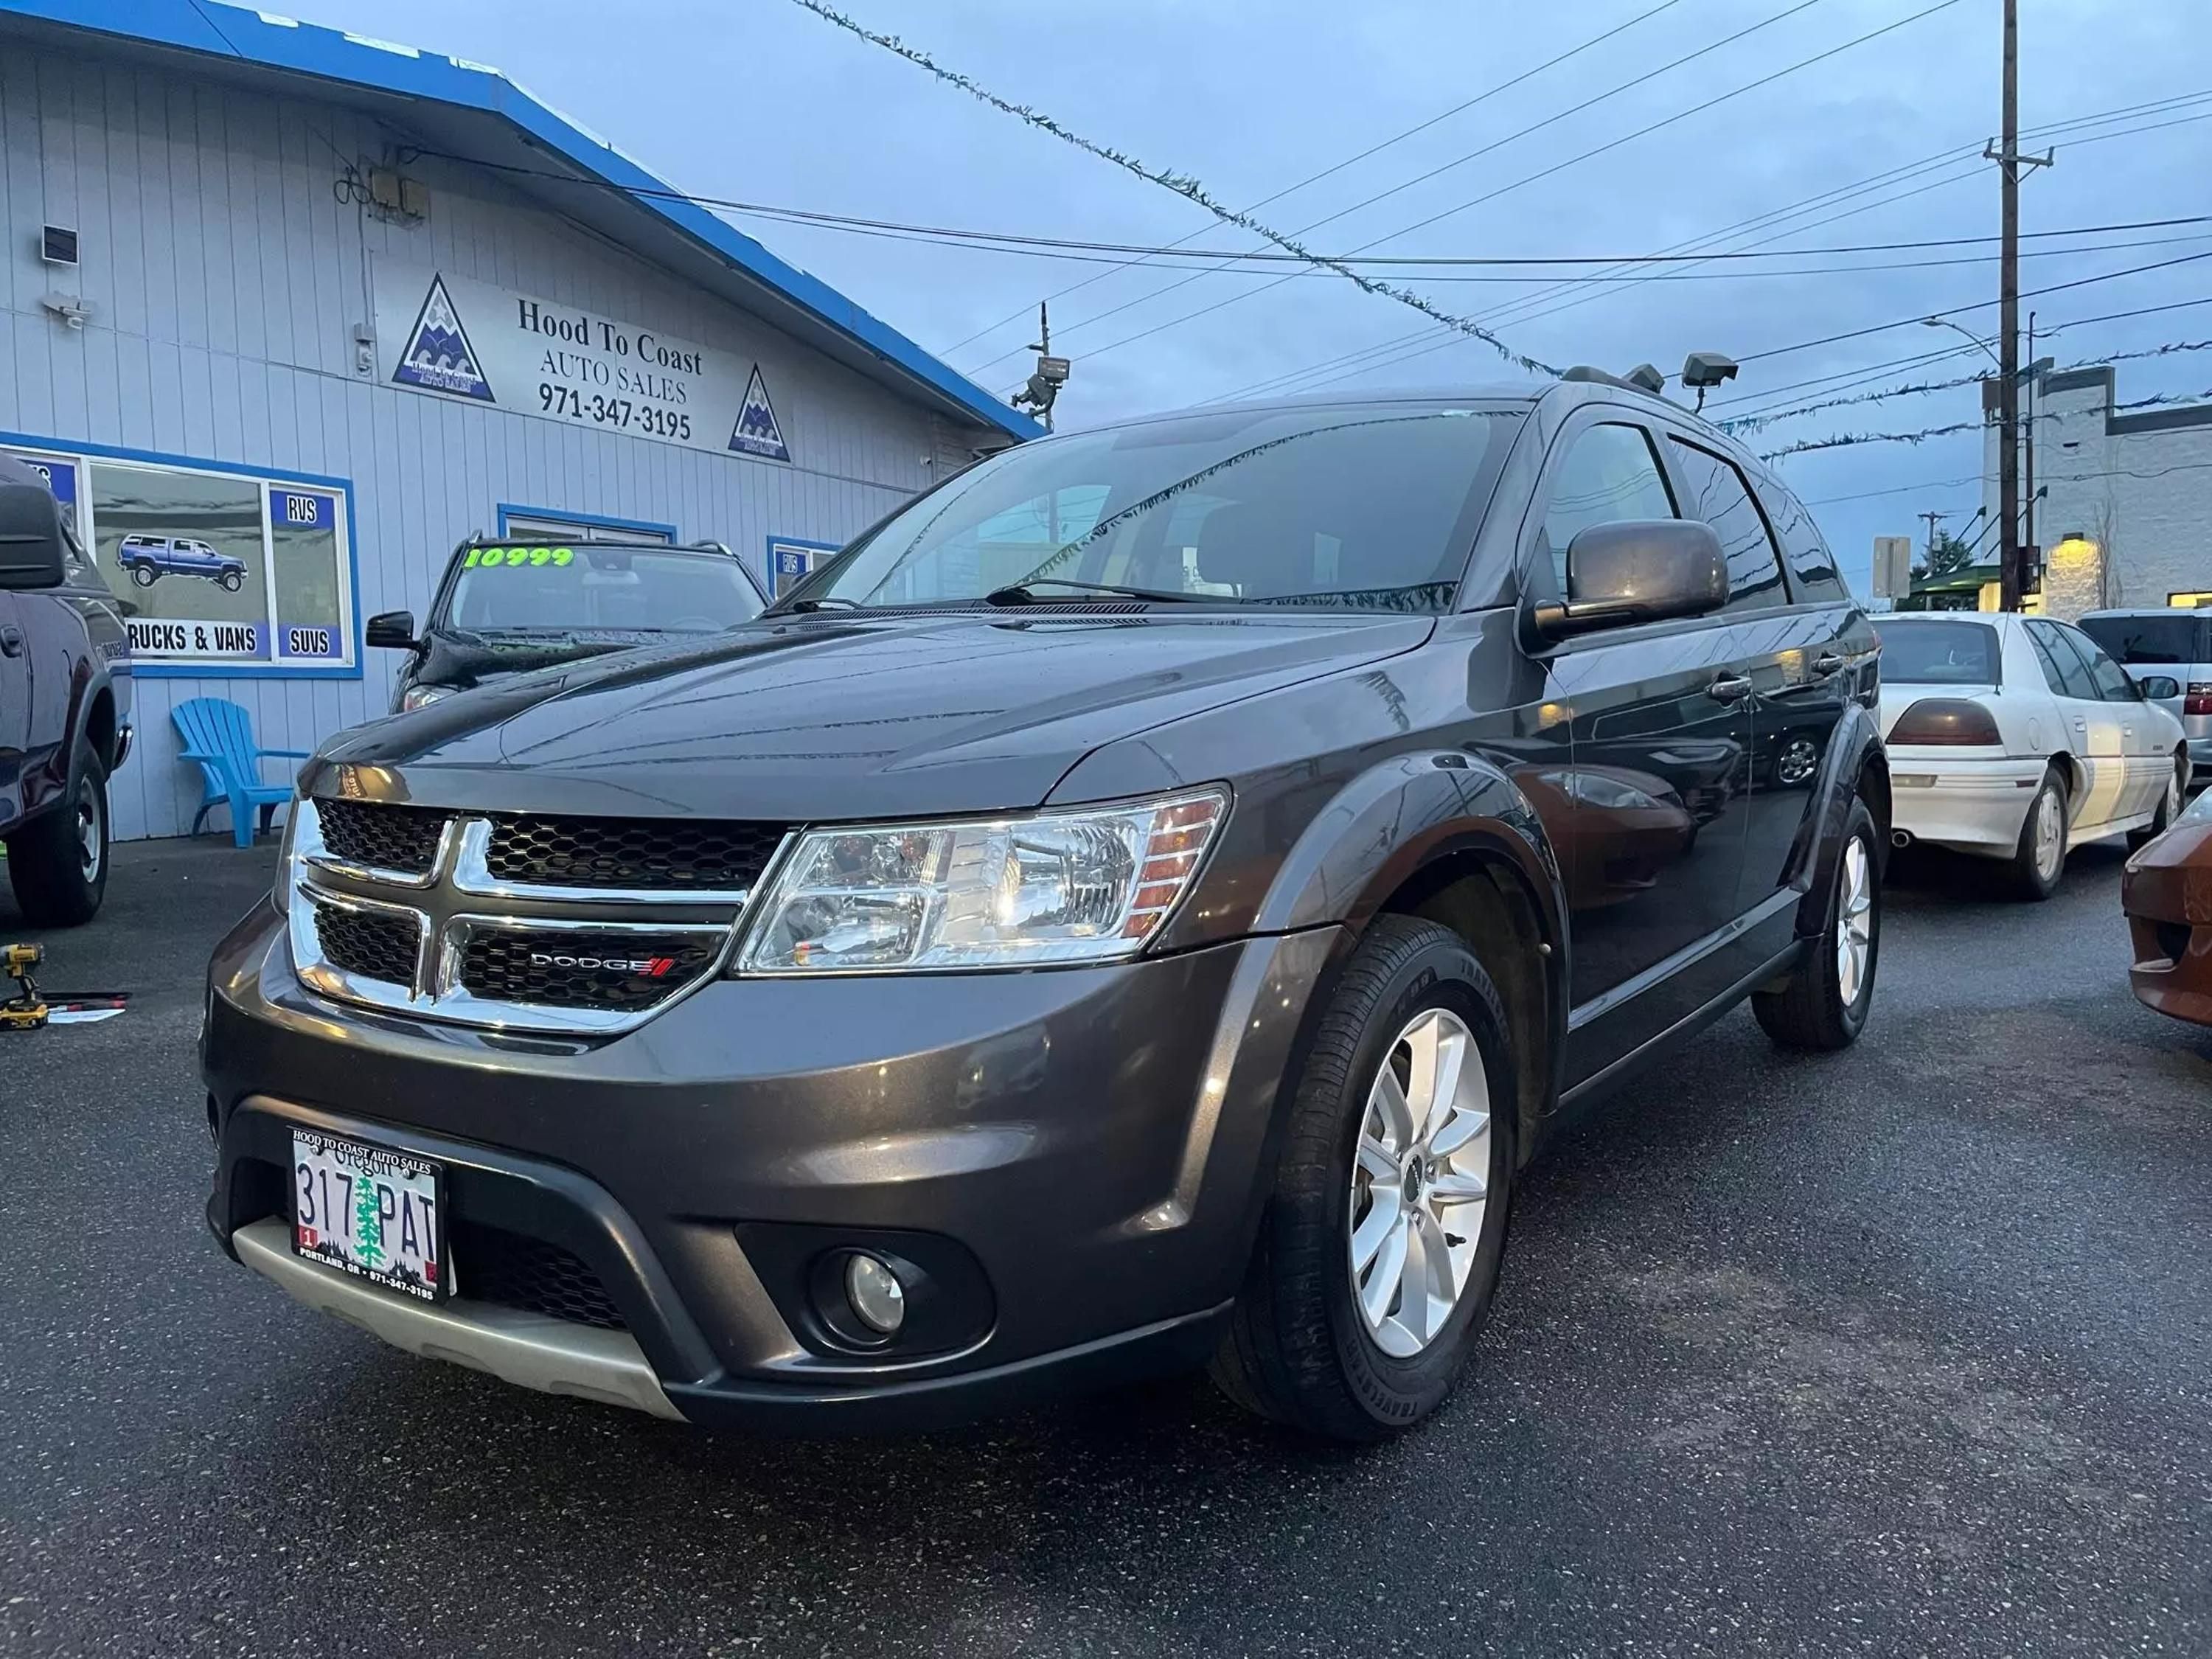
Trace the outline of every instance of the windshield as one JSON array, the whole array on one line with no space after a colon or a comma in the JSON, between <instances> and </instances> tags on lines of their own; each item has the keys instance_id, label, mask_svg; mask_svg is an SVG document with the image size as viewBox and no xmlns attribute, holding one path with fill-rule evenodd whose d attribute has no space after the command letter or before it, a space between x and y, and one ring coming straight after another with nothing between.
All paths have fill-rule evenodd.
<instances>
[{"instance_id":1,"label":"windshield","mask_svg":"<svg viewBox=\"0 0 2212 1659\"><path fill-rule=\"evenodd\" d=\"M1987 624L1965 622L1891 622L1882 626L1880 674L1884 682L1996 685L2000 681L2000 654L1996 631Z\"/></svg>"},{"instance_id":2,"label":"windshield","mask_svg":"<svg viewBox=\"0 0 2212 1659\"><path fill-rule=\"evenodd\" d=\"M1192 416L1046 441L1004 452L921 497L842 556L792 599L868 607L971 602L1029 583L1040 599L1080 599L1092 585L1214 601L1422 611L1448 610L1468 559L1482 498L1524 410L1517 404L1485 409L1370 405Z\"/></svg>"},{"instance_id":3,"label":"windshield","mask_svg":"<svg viewBox=\"0 0 2212 1659\"><path fill-rule=\"evenodd\" d=\"M730 555L644 546L593 545L471 548L463 555L441 616L433 624L474 633L617 632L705 633L724 630L757 616L764 603Z\"/></svg>"},{"instance_id":4,"label":"windshield","mask_svg":"<svg viewBox=\"0 0 2212 1659\"><path fill-rule=\"evenodd\" d=\"M2122 665L2191 665L2212 659L2206 636L2212 634L2212 620L2200 618L2185 611L2142 617L2111 616L2082 617L2077 625Z\"/></svg>"}]
</instances>

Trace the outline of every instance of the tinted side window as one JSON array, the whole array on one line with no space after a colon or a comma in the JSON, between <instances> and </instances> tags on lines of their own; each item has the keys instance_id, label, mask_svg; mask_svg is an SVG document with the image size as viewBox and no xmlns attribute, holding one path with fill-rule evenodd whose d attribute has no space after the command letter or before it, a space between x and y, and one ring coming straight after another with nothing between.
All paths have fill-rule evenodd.
<instances>
[{"instance_id":1,"label":"tinted side window","mask_svg":"<svg viewBox=\"0 0 2212 1659\"><path fill-rule=\"evenodd\" d=\"M1740 471L1723 457L1671 436L1668 441L1689 484L1686 515L1702 519L1711 526L1720 539L1729 575L1729 610L1748 610L1785 603L1778 557L1766 525Z\"/></svg>"},{"instance_id":2,"label":"tinted side window","mask_svg":"<svg viewBox=\"0 0 2212 1659\"><path fill-rule=\"evenodd\" d=\"M1605 422L1588 428L1575 437L1551 484L1542 528L1562 595L1568 594L1567 551L1575 534L1591 526L1620 521L1677 517L1675 507L1647 434L1640 427Z\"/></svg>"},{"instance_id":3,"label":"tinted side window","mask_svg":"<svg viewBox=\"0 0 2212 1659\"><path fill-rule=\"evenodd\" d=\"M2055 623L2032 620L2024 625L2042 665L2049 689L2057 696L2094 701L2101 700L2101 694L2089 669L2063 632Z\"/></svg>"},{"instance_id":4,"label":"tinted side window","mask_svg":"<svg viewBox=\"0 0 2212 1659\"><path fill-rule=\"evenodd\" d=\"M1759 483L1759 495L1802 598L1813 601L1842 600L1848 598L1848 590L1836 566L1833 556L1808 512L1791 493L1768 479Z\"/></svg>"},{"instance_id":5,"label":"tinted side window","mask_svg":"<svg viewBox=\"0 0 2212 1659\"><path fill-rule=\"evenodd\" d=\"M2077 629L2065 628L2061 630L2087 660L2100 695L2106 701L2130 702L2141 700L2130 677L2096 642Z\"/></svg>"}]
</instances>

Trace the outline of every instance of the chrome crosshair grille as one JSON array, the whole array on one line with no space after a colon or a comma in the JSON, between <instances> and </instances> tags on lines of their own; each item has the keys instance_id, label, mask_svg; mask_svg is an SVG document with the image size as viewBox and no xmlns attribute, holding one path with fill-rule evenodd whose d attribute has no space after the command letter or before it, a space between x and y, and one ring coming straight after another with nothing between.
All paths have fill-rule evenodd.
<instances>
[{"instance_id":1,"label":"chrome crosshair grille","mask_svg":"<svg viewBox=\"0 0 2212 1659\"><path fill-rule=\"evenodd\" d=\"M790 842L786 826L769 823L484 814L312 798L297 803L288 931L301 980L320 995L373 1007L487 1028L600 1035L629 1029L722 969L748 902ZM572 849L565 858L528 860L503 855L519 842Z\"/></svg>"}]
</instances>

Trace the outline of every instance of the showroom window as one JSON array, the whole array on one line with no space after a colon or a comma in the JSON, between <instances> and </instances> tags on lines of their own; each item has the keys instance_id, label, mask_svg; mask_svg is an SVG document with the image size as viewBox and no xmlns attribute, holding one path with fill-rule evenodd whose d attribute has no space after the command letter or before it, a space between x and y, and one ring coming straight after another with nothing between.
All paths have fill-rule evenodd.
<instances>
[{"instance_id":1,"label":"showroom window","mask_svg":"<svg viewBox=\"0 0 2212 1659\"><path fill-rule=\"evenodd\" d=\"M139 672L357 675L350 487L343 480L288 475L127 452L9 445L3 449L40 472L70 514L97 577L117 598L125 615L135 669Z\"/></svg>"}]
</instances>

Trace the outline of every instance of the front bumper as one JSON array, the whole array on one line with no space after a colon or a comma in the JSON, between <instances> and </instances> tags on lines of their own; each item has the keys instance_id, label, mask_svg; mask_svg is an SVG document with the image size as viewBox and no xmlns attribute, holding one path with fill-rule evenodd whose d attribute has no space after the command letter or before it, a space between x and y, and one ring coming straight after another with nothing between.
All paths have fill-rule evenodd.
<instances>
[{"instance_id":1,"label":"front bumper","mask_svg":"<svg viewBox=\"0 0 2212 1659\"><path fill-rule=\"evenodd\" d=\"M1984 856L2008 856L2015 850L2034 792L2049 763L2039 757L1966 759L1937 749L1904 744L1887 750L1892 779L1893 829L1907 833L1912 839Z\"/></svg>"},{"instance_id":2,"label":"front bumper","mask_svg":"<svg viewBox=\"0 0 2212 1659\"><path fill-rule=\"evenodd\" d=\"M657 1408L637 1367L683 1417L774 1429L914 1428L1203 1358L1241 1279L1261 1203L1276 1099L1305 1010L1341 936L1330 927L1107 968L959 975L715 982L612 1041L523 1038L333 1007L298 984L274 909L264 905L222 945L212 965L204 1060L219 1159L208 1216L218 1239L304 1300L331 1308L339 1291L373 1296L376 1320L348 1315L405 1347L476 1364L523 1383ZM289 1132L297 1124L395 1146L444 1162L451 1222L544 1243L587 1267L621 1316L585 1344L614 1369L581 1366L569 1330L535 1331L557 1352L533 1352L507 1310L472 1300L465 1232L453 1243L458 1297L434 1309L362 1289L282 1250L289 1200ZM810 1264L845 1243L880 1243L930 1265L945 1294L939 1320L891 1349L855 1353L810 1315Z\"/></svg>"}]
</instances>

